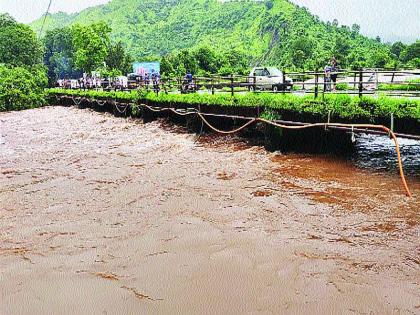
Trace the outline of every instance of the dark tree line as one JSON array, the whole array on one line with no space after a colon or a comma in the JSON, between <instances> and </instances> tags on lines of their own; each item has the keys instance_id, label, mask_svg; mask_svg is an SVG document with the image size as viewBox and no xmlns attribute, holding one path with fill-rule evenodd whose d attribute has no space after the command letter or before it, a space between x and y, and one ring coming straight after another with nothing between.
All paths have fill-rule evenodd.
<instances>
[{"instance_id":1,"label":"dark tree line","mask_svg":"<svg viewBox=\"0 0 420 315\"><path fill-rule=\"evenodd\" d=\"M109 37L111 30L107 24L100 22L85 26L77 25L48 31L42 41L38 39L33 30L29 27L16 21L7 14L1 14L0 19L0 111L30 108L40 106L45 103L45 89L48 85L53 85L58 79L69 78L80 78L84 72L90 74L94 71L99 72L103 76L114 76L131 72L132 59L121 42L112 42Z\"/></svg>"},{"instance_id":2,"label":"dark tree line","mask_svg":"<svg viewBox=\"0 0 420 315\"><path fill-rule=\"evenodd\" d=\"M59 79L72 78L76 78L81 77L84 72L90 75L94 72L99 72L103 76L114 76L122 74L126 74L132 71L132 59L120 41L114 43L110 39L111 28L103 22L84 26L77 24L70 27L58 28L47 32L44 38L45 53L44 58L44 62L48 69L48 74L51 84Z\"/></svg>"},{"instance_id":3,"label":"dark tree line","mask_svg":"<svg viewBox=\"0 0 420 315\"><path fill-rule=\"evenodd\" d=\"M188 71L197 75L201 75L203 76L211 74L227 75L235 73L236 74L248 74L250 60L244 52L234 49L221 52L208 46L204 45L197 48L188 50L187 49L172 53L162 57L161 60L161 70L162 74L167 76L174 75L178 76L183 75Z\"/></svg>"},{"instance_id":4,"label":"dark tree line","mask_svg":"<svg viewBox=\"0 0 420 315\"><path fill-rule=\"evenodd\" d=\"M13 18L6 14L0 14L0 111L16 110L40 106L45 102L44 97L44 89L47 85L47 79L46 70L42 63L43 48L32 29L25 25L16 22Z\"/></svg>"}]
</instances>

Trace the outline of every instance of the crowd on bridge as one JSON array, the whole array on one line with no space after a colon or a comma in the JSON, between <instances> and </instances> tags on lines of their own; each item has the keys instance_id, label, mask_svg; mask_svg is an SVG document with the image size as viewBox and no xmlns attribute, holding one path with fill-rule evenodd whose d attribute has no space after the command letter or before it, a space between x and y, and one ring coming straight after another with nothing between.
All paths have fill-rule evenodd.
<instances>
[{"instance_id":1,"label":"crowd on bridge","mask_svg":"<svg viewBox=\"0 0 420 315\"><path fill-rule=\"evenodd\" d=\"M149 74L148 72L138 74L134 73L128 74L128 76L121 76L102 78L101 76L94 74L90 76L85 73L82 78L76 79L59 79L56 84L57 87L68 89L93 89L97 88L112 89L124 89L132 87L141 87L148 86L152 85L154 89L158 89L161 81L161 76L159 72L153 72Z\"/></svg>"}]
</instances>

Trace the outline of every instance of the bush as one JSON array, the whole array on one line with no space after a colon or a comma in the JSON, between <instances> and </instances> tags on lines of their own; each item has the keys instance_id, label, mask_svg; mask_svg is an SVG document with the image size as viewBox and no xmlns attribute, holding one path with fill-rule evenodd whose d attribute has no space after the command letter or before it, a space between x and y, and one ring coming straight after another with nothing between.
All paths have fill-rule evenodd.
<instances>
[{"instance_id":1,"label":"bush","mask_svg":"<svg viewBox=\"0 0 420 315\"><path fill-rule=\"evenodd\" d=\"M35 66L31 68L16 67L0 65L0 111L22 110L25 109L38 107L45 104L45 96L46 94L44 90L47 85L48 81L45 68L41 66Z\"/></svg>"},{"instance_id":2,"label":"bush","mask_svg":"<svg viewBox=\"0 0 420 315\"><path fill-rule=\"evenodd\" d=\"M349 90L349 87L347 83L337 83L336 88L336 90L340 91L344 91Z\"/></svg>"},{"instance_id":3,"label":"bush","mask_svg":"<svg viewBox=\"0 0 420 315\"><path fill-rule=\"evenodd\" d=\"M420 81L419 79L415 79L407 82L407 84L383 84L379 84L379 90L386 91L420 91Z\"/></svg>"},{"instance_id":4,"label":"bush","mask_svg":"<svg viewBox=\"0 0 420 315\"><path fill-rule=\"evenodd\" d=\"M392 112L398 118L420 119L420 101L401 98L393 98L385 96L381 96L377 99L372 97L362 97L362 98L339 94L325 95L324 100L320 97L316 99L311 96L301 96L289 94L258 93L238 94L233 97L228 94L169 94L161 93L158 95L152 92L147 93L142 91L137 94L133 92L128 93L124 92L104 92L73 90L50 89L49 94L67 94L92 98L105 97L135 102L154 101L162 106L191 105L205 105L253 107L259 107L269 110L277 110L285 112L315 114L327 117L329 111L336 117L347 119L361 119L374 121L377 118L388 118Z\"/></svg>"}]
</instances>

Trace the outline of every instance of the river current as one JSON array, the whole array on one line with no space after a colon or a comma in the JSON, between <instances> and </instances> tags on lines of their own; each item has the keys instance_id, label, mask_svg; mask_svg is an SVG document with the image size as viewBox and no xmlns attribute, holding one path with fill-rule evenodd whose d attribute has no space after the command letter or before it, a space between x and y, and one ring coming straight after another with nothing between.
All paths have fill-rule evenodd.
<instances>
[{"instance_id":1,"label":"river current","mask_svg":"<svg viewBox=\"0 0 420 315\"><path fill-rule=\"evenodd\" d=\"M413 194L411 199L405 196L396 167L395 153L391 140L384 137L358 136L353 157L296 153L268 152L259 141L206 133L198 135L163 119L144 124L140 119L123 118L73 107L48 107L18 112L0 113L0 314L66 313L91 314L97 313L204 314L210 304L212 313L295 314L319 313L402 314L418 314L419 288L420 182L418 174L419 150L417 142L400 140L408 182Z\"/></svg>"}]
</instances>

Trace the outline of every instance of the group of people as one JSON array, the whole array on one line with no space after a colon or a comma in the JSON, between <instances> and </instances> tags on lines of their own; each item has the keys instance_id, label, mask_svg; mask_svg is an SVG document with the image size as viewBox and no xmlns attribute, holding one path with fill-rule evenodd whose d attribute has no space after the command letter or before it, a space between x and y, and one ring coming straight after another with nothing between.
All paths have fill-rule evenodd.
<instances>
[{"instance_id":1,"label":"group of people","mask_svg":"<svg viewBox=\"0 0 420 315\"><path fill-rule=\"evenodd\" d=\"M161 76L159 72L152 70L151 73L150 73L146 71L140 71L140 72L136 74L132 74L139 86L148 86L152 83L153 86L159 86L161 80Z\"/></svg>"},{"instance_id":2,"label":"group of people","mask_svg":"<svg viewBox=\"0 0 420 315\"><path fill-rule=\"evenodd\" d=\"M333 57L330 62L330 65L327 65L324 69L324 91L328 92L333 91L335 92L337 83L338 73L340 70L338 64L338 63L335 57Z\"/></svg>"},{"instance_id":3,"label":"group of people","mask_svg":"<svg viewBox=\"0 0 420 315\"><path fill-rule=\"evenodd\" d=\"M79 88L84 89L101 88L106 81L100 78L86 77L82 77L84 78L74 79L59 79L57 82L57 87L69 89L74 89Z\"/></svg>"},{"instance_id":4,"label":"group of people","mask_svg":"<svg viewBox=\"0 0 420 315\"><path fill-rule=\"evenodd\" d=\"M72 89L84 89L107 88L126 88L143 87L153 85L153 89L158 89L161 81L161 75L157 72L150 73L152 74L147 73L136 75L132 74L127 77L123 76L120 76L112 79L108 78L92 77L84 75L82 78L76 79L60 79L56 82L56 86L61 88Z\"/></svg>"},{"instance_id":5,"label":"group of people","mask_svg":"<svg viewBox=\"0 0 420 315\"><path fill-rule=\"evenodd\" d=\"M96 88L104 88L111 87L119 88L121 84L120 80L105 80L98 77L89 77L85 75L83 77L77 80L65 79L61 79L57 81L57 86L63 88L68 88L72 89L79 88L85 89ZM137 74L132 74L127 77L125 81L129 81L124 84L131 87L130 81L135 81L136 87L148 87L152 84L154 90L159 90L161 80L161 76L159 72L152 71L151 73L145 71ZM338 74L340 70L338 63L335 57L333 57L328 65L324 69L324 91L327 92L336 91ZM182 90L187 91L194 90L194 85L193 76L190 71L187 71L183 79Z\"/></svg>"}]
</instances>

